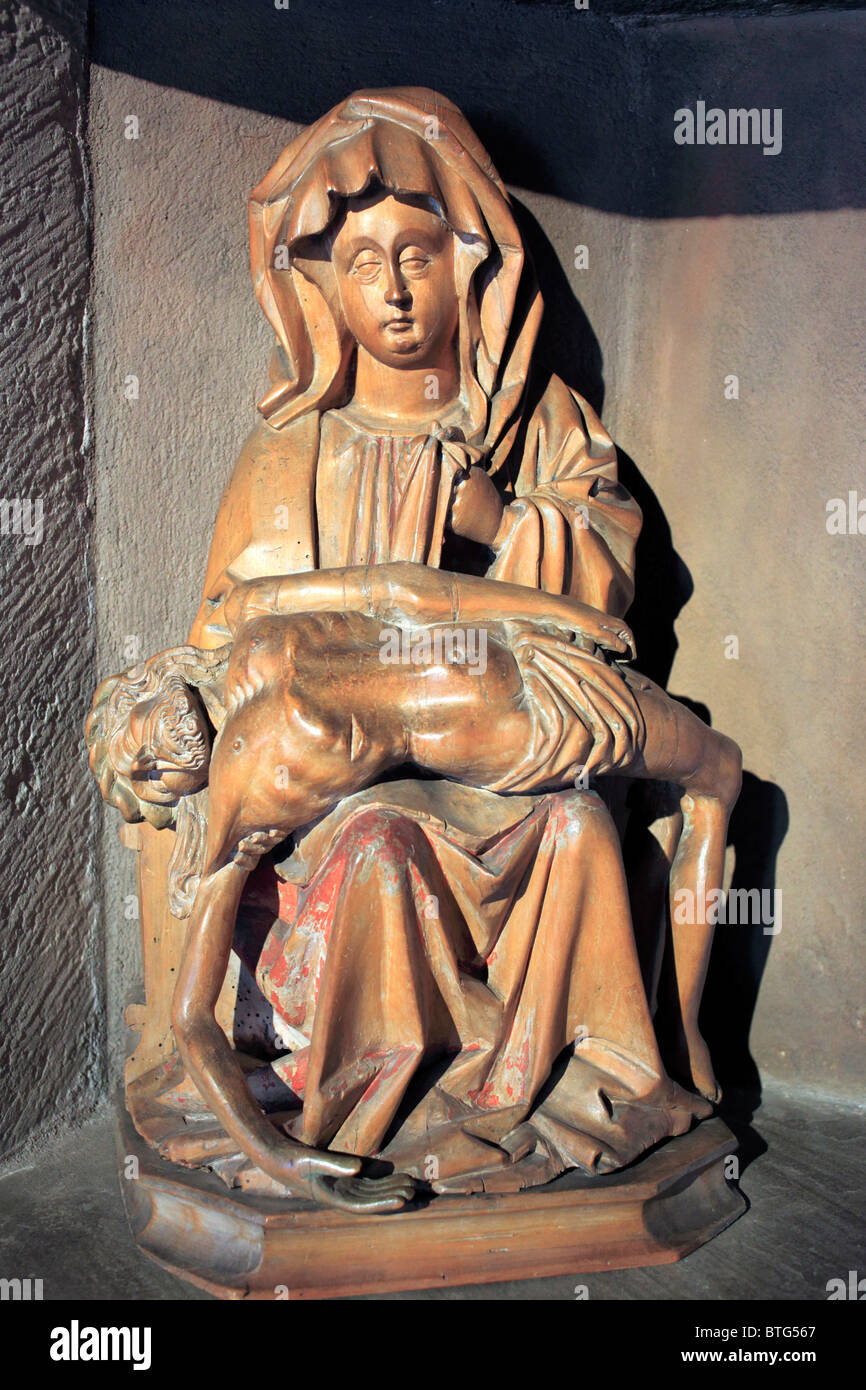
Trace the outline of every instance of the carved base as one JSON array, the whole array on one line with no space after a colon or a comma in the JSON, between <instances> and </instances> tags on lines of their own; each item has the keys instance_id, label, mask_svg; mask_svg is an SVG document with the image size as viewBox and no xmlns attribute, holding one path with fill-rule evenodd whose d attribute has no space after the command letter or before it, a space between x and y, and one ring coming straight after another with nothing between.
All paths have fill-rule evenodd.
<instances>
[{"instance_id":1,"label":"carved base","mask_svg":"<svg viewBox=\"0 0 866 1390\"><path fill-rule=\"evenodd\" d=\"M122 1192L132 1232L141 1250L169 1271L222 1298L299 1299L370 1294L592 1272L677 1261L718 1234L746 1210L745 1198L725 1178L725 1157L737 1150L734 1136L718 1117L705 1122L687 1135L669 1141L625 1171L596 1179L569 1172L546 1187L511 1195L436 1197L404 1213L356 1218L299 1201L287 1202L230 1191L210 1173L182 1169L157 1157L138 1136L122 1107L118 1136ZM123 1177L133 1155L138 1159L138 1180Z\"/></svg>"}]
</instances>

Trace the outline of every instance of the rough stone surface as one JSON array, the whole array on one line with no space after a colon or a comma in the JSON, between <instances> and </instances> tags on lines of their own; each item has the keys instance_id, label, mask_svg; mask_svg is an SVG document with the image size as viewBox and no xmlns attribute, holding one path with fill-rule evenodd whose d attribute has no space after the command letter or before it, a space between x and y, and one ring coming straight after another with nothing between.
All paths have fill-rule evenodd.
<instances>
[{"instance_id":1,"label":"rough stone surface","mask_svg":"<svg viewBox=\"0 0 866 1390\"><path fill-rule=\"evenodd\" d=\"M0 1154L7 1155L38 1135L87 1114L104 1088L101 934L94 884L98 820L82 744L84 702L94 683L93 577L89 554L93 501L87 469L84 377L84 328L89 269L87 185L82 136L86 99L82 17L76 4L57 4L50 19L15 3L0 4L0 61L4 74L0 113L0 276L3 322L0 344L0 498L25 502L24 514L4 513L0 541L4 631L0 712L2 767L0 953L0 1072L3 1082Z\"/></svg>"},{"instance_id":2,"label":"rough stone surface","mask_svg":"<svg viewBox=\"0 0 866 1390\"><path fill-rule=\"evenodd\" d=\"M866 1046L857 941L866 886L859 779L864 588L862 535L828 535L825 504L862 485L863 236L864 143L854 60L865 16L850 14L595 24L564 38L564 15L514 7L427 5L429 41L422 45L421 10L408 4L399 49L382 11L359 10L351 44L311 27L310 12L251 12L247 34L221 3L206 16L167 5L123 8L97 0L96 44L103 66L94 70L91 113L96 219L95 352L99 673L122 668L128 636L146 653L182 639L195 612L214 512L264 383L270 341L248 280L245 199L295 128L279 115L307 121L354 87L421 80L464 103L524 206L549 309L545 350L560 372L602 408L645 516L635 615L641 663L743 744L748 778L732 831L734 886L783 891L782 930L766 935L762 924L719 928L705 1012L724 1079L754 1084L757 1071L847 1094L860 1089ZM784 107L786 143L776 158L752 148L679 148L672 143L672 111L701 97L722 104ZM132 858L118 849L116 815L107 818L105 900L114 1069L124 1049L120 1004L137 990L136 925L122 916L132 885ZM480 56L461 40L461 16L478 29L486 13L491 41ZM139 116L139 140L124 139L125 117ZM574 246L588 246L589 269L574 269ZM725 377L739 377L739 399L724 399ZM139 377L138 400L124 399L127 376ZM188 46L167 42L183 24Z\"/></svg>"}]
</instances>

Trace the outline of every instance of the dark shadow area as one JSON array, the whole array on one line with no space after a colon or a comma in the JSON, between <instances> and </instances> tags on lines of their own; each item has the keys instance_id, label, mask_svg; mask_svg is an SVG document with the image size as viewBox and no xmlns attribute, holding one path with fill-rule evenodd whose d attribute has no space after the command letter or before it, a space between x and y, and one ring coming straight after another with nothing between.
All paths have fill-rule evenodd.
<instances>
[{"instance_id":1,"label":"dark shadow area","mask_svg":"<svg viewBox=\"0 0 866 1390\"><path fill-rule=\"evenodd\" d=\"M669 524L657 497L631 457L617 444L620 480L642 508L643 524L636 548L635 575L635 597L627 616L635 637L638 668L666 689L678 647L674 622L693 594L694 586L690 571L674 547Z\"/></svg>"},{"instance_id":2,"label":"dark shadow area","mask_svg":"<svg viewBox=\"0 0 866 1390\"><path fill-rule=\"evenodd\" d=\"M852 4L773 7L719 0L714 5L676 0L660 3L596 0L583 11L565 0L542 4L516 0L403 0L399 6L330 0L326 9L310 0L290 0L289 8L227 0L180 4L173 0L91 0L91 57L98 64L144 80L295 122L309 123L359 87L432 86L458 103L486 145L506 182L620 214L649 217L763 214L862 206L866 192L866 109L861 51L866 15ZM761 145L679 145L674 142L675 112L702 99L708 108L783 110L781 153L765 156ZM36 8L50 17L66 11L60 0L37 0Z\"/></svg>"},{"instance_id":3,"label":"dark shadow area","mask_svg":"<svg viewBox=\"0 0 866 1390\"><path fill-rule=\"evenodd\" d=\"M636 641L639 669L666 688L677 649L675 621L693 593L694 585L689 570L673 546L670 527L656 495L630 455L617 443L620 480L642 508L643 524L636 550L635 575L635 597L628 616ZM517 198L512 199L519 229L536 271L545 306L535 358L541 369L555 372L584 396L600 416L603 412L605 397L602 350L585 312L574 293L560 259L536 218Z\"/></svg>"},{"instance_id":4,"label":"dark shadow area","mask_svg":"<svg viewBox=\"0 0 866 1390\"><path fill-rule=\"evenodd\" d=\"M536 365L561 375L567 383L579 391L600 416L603 408L605 390L601 349L584 309L575 295L560 258L533 214L519 198L511 197L514 214L526 250L535 269L544 299L544 310L535 353Z\"/></svg>"},{"instance_id":5,"label":"dark shadow area","mask_svg":"<svg viewBox=\"0 0 866 1390\"><path fill-rule=\"evenodd\" d=\"M617 444L620 480L642 508L643 524L636 551L636 594L629 612L629 622L635 635L639 668L662 686L667 686L677 647L674 625L680 612L692 595L694 586L688 568L673 547L670 528L657 497L631 457ZM536 270L545 305L536 354L538 365L555 372L581 393L599 415L603 413L605 395L602 351L585 311L576 296L560 259L535 217L518 198L512 199L520 232Z\"/></svg>"},{"instance_id":6,"label":"dark shadow area","mask_svg":"<svg viewBox=\"0 0 866 1390\"><path fill-rule=\"evenodd\" d=\"M256 969L268 935L276 926L280 917L279 882L271 855L265 857L248 880L238 911L232 947L240 960L240 969L233 1021L232 1041L239 1052L265 1063L282 1054L286 1049L277 1034L277 1017L273 1007L262 994L256 979ZM283 1096L275 1086L274 1105L289 1105L290 1092Z\"/></svg>"},{"instance_id":7,"label":"dark shadow area","mask_svg":"<svg viewBox=\"0 0 866 1390\"><path fill-rule=\"evenodd\" d=\"M779 787L746 771L740 796L730 821L728 838L736 853L731 889L760 895L761 924L730 923L717 927L702 1006L701 1026L714 1057L718 1059L718 1074L730 1107L742 1115L758 1107L761 1092L759 1072L748 1048L749 1033L756 1006L760 984L776 930L783 928L783 914L775 921L776 862L790 821L786 797Z\"/></svg>"},{"instance_id":8,"label":"dark shadow area","mask_svg":"<svg viewBox=\"0 0 866 1390\"><path fill-rule=\"evenodd\" d=\"M735 870L730 889L748 893L750 922L717 926L700 1019L724 1093L722 1113L743 1142L741 1161L749 1161L764 1149L749 1122L761 1099L760 1075L749 1050L749 1036L760 984L774 932L765 930L764 915L772 915L777 856L788 827L787 801L781 788L745 772L740 797L730 822L728 841L735 848ZM617 444L621 480L642 507L643 525L636 552L636 596L627 616L637 639L638 668L667 689L677 649L676 620L695 590L691 574L674 547L671 530L661 504L634 460ZM543 370L554 370L585 396L600 414L605 394L602 350L556 253L534 216L515 198L517 220L546 302L536 359ZM630 880L639 883L647 901L633 903L636 936L646 979L651 979L659 924L667 897L668 865L648 827L652 820L675 809L678 798L662 785L629 784L623 779L606 779L602 791L617 824L626 829L625 854ZM712 725L710 709L677 692L676 698L707 724ZM661 975L673 970L666 950Z\"/></svg>"}]
</instances>

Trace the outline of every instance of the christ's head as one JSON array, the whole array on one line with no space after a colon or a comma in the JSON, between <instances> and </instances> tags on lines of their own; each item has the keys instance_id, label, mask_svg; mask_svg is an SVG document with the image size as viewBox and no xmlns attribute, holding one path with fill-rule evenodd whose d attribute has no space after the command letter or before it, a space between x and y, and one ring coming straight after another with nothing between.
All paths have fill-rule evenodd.
<instances>
[{"instance_id":1,"label":"christ's head","mask_svg":"<svg viewBox=\"0 0 866 1390\"><path fill-rule=\"evenodd\" d=\"M105 799L118 807L126 819L136 821L143 818L158 826L171 824L179 800L200 790L207 783L211 741L210 725L196 688L218 668L211 653L197 653L191 648L179 648L157 655L141 665L100 684L86 730L91 766Z\"/></svg>"},{"instance_id":2,"label":"christ's head","mask_svg":"<svg viewBox=\"0 0 866 1390\"><path fill-rule=\"evenodd\" d=\"M144 698L120 681L110 701L116 722L107 740L108 756L116 773L128 779L136 795L142 800L159 805L174 805L179 797L199 790L206 780L209 755L209 738L206 720L196 695L178 675L163 676L155 691Z\"/></svg>"}]
</instances>

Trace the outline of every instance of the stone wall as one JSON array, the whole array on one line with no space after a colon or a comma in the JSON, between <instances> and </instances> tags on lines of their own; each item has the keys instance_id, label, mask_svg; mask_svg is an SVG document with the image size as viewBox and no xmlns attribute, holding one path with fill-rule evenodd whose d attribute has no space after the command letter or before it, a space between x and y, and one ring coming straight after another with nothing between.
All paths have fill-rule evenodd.
<instances>
[{"instance_id":1,"label":"stone wall","mask_svg":"<svg viewBox=\"0 0 866 1390\"><path fill-rule=\"evenodd\" d=\"M14 2L0 4L0 60L4 75L0 112L0 282L4 317L0 343L0 499L0 579L4 624L0 724L2 816L0 820L0 952L0 1071L3 1081L0 1115L0 1154L9 1156L30 1139L85 1115L104 1092L103 940L96 890L99 815L83 749L83 720L95 679L94 581L91 549L93 493L88 467L85 360L85 315L89 278L89 195L84 146L87 95L83 16L72 2L32 10Z\"/></svg>"}]
</instances>

